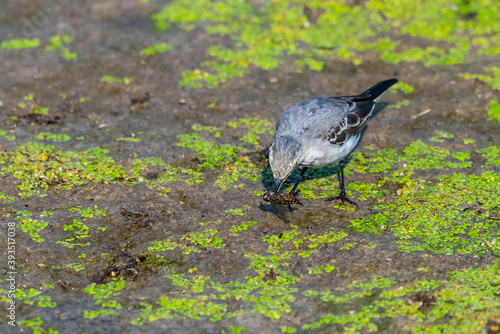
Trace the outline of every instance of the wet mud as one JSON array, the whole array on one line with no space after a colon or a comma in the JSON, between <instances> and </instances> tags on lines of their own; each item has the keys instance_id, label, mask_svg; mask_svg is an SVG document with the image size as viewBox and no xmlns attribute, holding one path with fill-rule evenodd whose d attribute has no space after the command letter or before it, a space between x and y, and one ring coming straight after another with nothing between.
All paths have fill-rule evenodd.
<instances>
[{"instance_id":1,"label":"wet mud","mask_svg":"<svg viewBox=\"0 0 500 334\"><path fill-rule=\"evenodd\" d=\"M489 100L500 98L500 93L481 80L461 78L460 73L484 73L484 67L497 65L497 58L479 54L457 64L428 66L419 61L384 62L373 50L358 54L363 60L359 65L333 55L326 57L321 72L306 67L299 73L291 56L269 71L250 63L246 74L232 77L212 88L204 83L198 88L179 85L185 71L200 68L200 63L212 60L207 50L213 45L231 47L235 42L222 35L206 33L204 20L187 31L173 25L169 30L156 30L151 15L159 12L167 3L131 1L57 1L47 2L9 1L0 15L1 40L40 38L41 47L0 51L0 183L2 256L0 260L2 310L0 333L70 333L296 333L370 332L399 333L424 332L435 326L447 333L462 325L466 333L493 331L499 322L498 279L500 188L500 123L488 118ZM309 173L289 207L262 198L274 186L264 150L272 143L275 123L283 109L304 98L358 94L380 80L396 77L413 88L410 94L399 88L385 95L345 170L348 194L360 207L342 206L325 198L338 195L338 167L325 168ZM6 308L9 302L8 223L15 223L16 327L9 325ZM173 48L150 57L140 53L143 48L168 41ZM53 35L72 36L72 41L53 51L45 49ZM304 15L315 25L324 11L309 8ZM77 52L77 59L66 58L64 52ZM297 171L284 186L291 186L298 176ZM408 106L394 107L407 98ZM423 46L412 40L408 46Z\"/></svg>"}]
</instances>

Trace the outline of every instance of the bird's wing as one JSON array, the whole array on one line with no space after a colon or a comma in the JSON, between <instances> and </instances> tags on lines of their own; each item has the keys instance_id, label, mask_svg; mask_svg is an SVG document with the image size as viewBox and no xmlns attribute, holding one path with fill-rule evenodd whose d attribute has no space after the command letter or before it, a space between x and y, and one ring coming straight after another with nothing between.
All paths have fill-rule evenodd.
<instances>
[{"instance_id":1,"label":"bird's wing","mask_svg":"<svg viewBox=\"0 0 500 334\"><path fill-rule=\"evenodd\" d=\"M366 123L370 117L375 104L370 98L368 93L366 97L365 95L335 98L337 103L343 106L348 111L345 116L330 129L326 134L324 138L329 142L334 145L340 146L344 144L347 139L360 133Z\"/></svg>"}]
</instances>

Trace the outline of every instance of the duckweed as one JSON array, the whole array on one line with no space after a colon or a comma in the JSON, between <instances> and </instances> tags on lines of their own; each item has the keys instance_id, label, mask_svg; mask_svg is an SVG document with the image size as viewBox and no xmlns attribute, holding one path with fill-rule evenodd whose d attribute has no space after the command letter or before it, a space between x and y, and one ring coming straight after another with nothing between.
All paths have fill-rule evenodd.
<instances>
[{"instance_id":1,"label":"duckweed","mask_svg":"<svg viewBox=\"0 0 500 334\"><path fill-rule=\"evenodd\" d=\"M35 139L46 140L50 140L56 142L65 142L71 140L71 137L67 135L63 134L56 134L48 132L42 132L34 136Z\"/></svg>"},{"instance_id":2,"label":"duckweed","mask_svg":"<svg viewBox=\"0 0 500 334\"><path fill-rule=\"evenodd\" d=\"M93 210L92 208L88 207L87 208L82 210L78 207L68 207L67 209L68 211L73 212L80 213L81 217L88 218L92 218L98 215L100 215L104 217L108 215L107 214L106 210L102 209L98 210Z\"/></svg>"},{"instance_id":3,"label":"duckweed","mask_svg":"<svg viewBox=\"0 0 500 334\"><path fill-rule=\"evenodd\" d=\"M109 83L115 83L128 85L131 81L131 79L127 77L119 78L114 77L110 75L106 75L102 77L101 76L100 82Z\"/></svg>"},{"instance_id":4,"label":"duckweed","mask_svg":"<svg viewBox=\"0 0 500 334\"><path fill-rule=\"evenodd\" d=\"M95 306L82 314L87 320L120 314L136 326L165 319L211 320L236 334L248 329L243 326L229 326L252 314L272 319L270 331L289 333L300 331L347 332L389 331L385 324L398 327L395 331L454 333L486 332L488 320L499 318L499 289L500 273L497 265L484 266L488 256L498 256L499 174L500 150L497 146L475 147L477 154L448 149L458 141L471 145L475 140L437 130L431 138L411 143L401 151L368 149L353 154L346 174L364 174L372 182L348 182L348 195L366 203L374 211L357 210L351 223L350 230L319 231L324 225L311 229L289 225L283 233L269 234L269 227L243 219L252 215L245 207L224 210L230 223L212 217L203 222L194 221L181 232L167 226L164 239L145 246L157 254L175 249L188 268L178 264L182 274L166 266L174 262L148 252L140 265L165 270L167 293L145 303L121 295L127 288L132 292L142 284L149 289L149 282L114 280L108 283L87 285L84 293L94 298ZM187 0L173 0L153 17L158 28L204 29L207 33L227 36L231 43L210 46L207 51L209 59L182 73L181 84L193 87L215 86L248 72L254 66L268 71L292 60L296 71L323 71L332 57L344 58L357 66L365 59L364 53L378 54L385 62L419 61L428 66L443 66L468 61L471 55L497 56L499 52L499 6L492 0L469 1L419 0L411 2L371 0L365 3L273 0L265 2ZM68 135L43 132L33 137L40 142L28 143L0 152L0 175L16 178L19 197L36 195L45 196L58 189L70 190L79 185L94 183L143 184L166 197L172 182L179 182L190 190L209 180L222 190L250 186L248 191L257 193L255 182L272 183L270 171L262 171L251 155L261 149L262 138L273 134L271 121L250 117L216 126L192 125L193 133L179 135L177 144L191 159L191 167L172 165L157 157L133 159L129 171L106 150L95 148L79 152L56 149L57 144L71 140ZM354 242L355 232L392 234L402 251L469 255L483 258L480 267L450 272L448 279L418 280L407 284L407 278L374 276L337 289L318 288L318 280L344 278L326 253L378 252L375 243ZM63 236L56 244L71 248L89 246L93 235L105 232L106 227L96 227L93 220L102 220L108 213L100 207L66 207ZM216 252L230 255L239 251L235 244L244 235L263 237L256 248L238 258L247 267L233 276L209 276L202 270L207 261L197 261L197 257ZM35 211L19 210L13 216L28 248L39 250L48 225L54 218ZM314 170L300 189L304 198L322 198L338 194L337 167ZM93 255L105 251L87 249L86 253L76 252L77 262L49 266L39 263L33 266L37 271L64 270L74 276L90 278L86 271L113 255L105 253L94 263ZM57 305L44 291L54 287L46 283L41 290L20 284L15 297L26 308L53 308ZM78 54L70 52L71 37L59 35L51 38L46 49L66 58L76 58ZM498 90L499 67L488 67L485 74L462 74L465 79L477 79ZM311 300L317 310L304 325L289 321L304 304L305 299ZM44 325L41 316L18 322L24 330L29 329L35 333L58 333ZM22 111L48 115L49 108L34 104L33 94L27 94L17 105ZM1 48L13 50L40 46L39 39L2 41ZM438 277L434 264L423 262L411 269L420 277ZM142 49L143 56L154 56L173 48L169 43L161 43ZM115 139L114 146L137 147L141 138L134 135ZM101 83L130 85L129 77L102 76ZM500 108L497 100L490 100L488 119L500 121ZM19 203L22 199L10 193L0 193L2 203ZM401 82L392 91L411 95L413 86ZM3 141L15 141L14 131L0 131ZM169 199L168 204L190 206L189 199ZM212 96L204 105L213 109L219 100ZM403 99L391 107L402 108L409 105L409 99ZM307 270L303 271L296 264L303 261ZM1 300L6 302L6 292L1 289ZM82 97L78 101L85 104L90 98ZM299 176L294 173L288 185ZM466 175L476 170L480 175Z\"/></svg>"},{"instance_id":5,"label":"duckweed","mask_svg":"<svg viewBox=\"0 0 500 334\"><path fill-rule=\"evenodd\" d=\"M15 294L15 298L18 300L23 300L24 304L29 305L33 305L44 308L46 307L50 308L54 308L58 305L52 301L52 296L45 296L41 295L41 291L31 288L26 292L21 289L16 289Z\"/></svg>"},{"instance_id":6,"label":"duckweed","mask_svg":"<svg viewBox=\"0 0 500 334\"><path fill-rule=\"evenodd\" d=\"M421 61L427 66L440 65L445 66L464 62L472 55L494 56L498 54L500 46L496 37L500 30L495 23L500 16L500 10L489 0L478 1L474 3L444 0L434 1L420 0L402 3L397 0L386 1L372 0L365 4L330 3L318 0L310 2L275 0L256 5L234 1L221 1L214 3L207 0L188 1L178 0L170 3L152 17L158 29L163 30L175 25L187 31L191 30L200 22L207 33L227 36L234 41L234 47L210 46L207 50L212 59L199 64L199 68L183 72L181 84L193 87L202 87L204 82L210 87L214 87L236 76L241 76L248 72L248 66L252 64L265 70L276 68L288 58L294 57L298 73L307 67L315 71L322 70L325 57L332 56L349 59L356 66L362 62L363 54L370 51L378 53L381 59L389 63L397 63L403 61ZM417 47L417 39L424 39L426 47ZM400 36L405 36L405 44L400 41Z\"/></svg>"},{"instance_id":7,"label":"duckweed","mask_svg":"<svg viewBox=\"0 0 500 334\"><path fill-rule=\"evenodd\" d=\"M255 146L259 145L259 141L260 139L259 134L269 133L274 134L273 128L272 127L272 123L268 120L263 120L259 118L255 117L254 118L242 119L232 122L226 122L225 124L230 127L235 128L242 125L250 130L238 140L240 140Z\"/></svg>"},{"instance_id":8,"label":"duckweed","mask_svg":"<svg viewBox=\"0 0 500 334\"><path fill-rule=\"evenodd\" d=\"M64 240L56 241L56 243L69 248L89 246L90 242L83 243L74 241L82 241L82 239L89 238L91 231L90 227L86 224L87 218L93 218L98 215L102 215L103 217L107 215L106 211L102 209L98 210L93 210L89 207L83 210L77 207L70 207L66 209L71 212L75 212L81 214L81 221L77 219L73 219L72 224L65 224L63 228L64 231L73 231L74 235ZM104 227L99 227L95 230L104 231L107 229ZM73 265L69 266L77 271L82 269L77 270ZM79 268L83 268L78 263Z\"/></svg>"},{"instance_id":9,"label":"duckweed","mask_svg":"<svg viewBox=\"0 0 500 334\"><path fill-rule=\"evenodd\" d=\"M16 217L14 219L19 221L18 227L20 227L23 232L29 234L31 238L34 242L40 243L44 241L44 239L40 237L39 232L44 230L48 226L47 222L41 220L37 220L32 218L32 213L26 210L16 211Z\"/></svg>"},{"instance_id":10,"label":"duckweed","mask_svg":"<svg viewBox=\"0 0 500 334\"><path fill-rule=\"evenodd\" d=\"M436 130L435 132L437 136L429 138L430 141L437 142L443 142L447 139L453 139L454 137L454 135L444 131L440 130Z\"/></svg>"},{"instance_id":11,"label":"duckweed","mask_svg":"<svg viewBox=\"0 0 500 334\"><path fill-rule=\"evenodd\" d=\"M370 151L362 152L354 152L351 156L351 162L346 165L346 175L353 172L362 173L382 173L388 175L376 183L366 183L348 182L347 187L347 196L352 196L354 191L359 193L359 199L363 201L369 198L375 198L390 194L388 190L382 188L388 182L393 182L410 186L425 182L424 180L412 178L416 170L463 168L468 168L472 166L469 153L463 152L452 153L448 150L426 144L421 141L415 141L398 153L394 149L370 150L370 147L366 147ZM325 198L338 195L337 168L320 168L309 174L309 179L301 187L301 194L306 198ZM450 138L451 134L438 132L443 136ZM291 177L288 184L292 183L295 176Z\"/></svg>"},{"instance_id":12,"label":"duckweed","mask_svg":"<svg viewBox=\"0 0 500 334\"><path fill-rule=\"evenodd\" d=\"M17 198L14 196L6 195L5 193L1 192L0 193L0 200L1 200L3 204L11 203Z\"/></svg>"},{"instance_id":13,"label":"duckweed","mask_svg":"<svg viewBox=\"0 0 500 334\"><path fill-rule=\"evenodd\" d=\"M35 194L41 197L46 195L42 191L52 187L64 189L71 189L75 186L91 182L131 182L132 180L123 169L121 165L116 165L113 159L107 155L108 150L97 148L93 148L82 152L64 151L58 150L52 145L34 142L30 142L17 147L14 151L6 151L0 152L0 165L4 165L0 171L1 175L11 174L20 181L18 187L20 191L19 195L28 197Z\"/></svg>"},{"instance_id":14,"label":"duckweed","mask_svg":"<svg viewBox=\"0 0 500 334\"><path fill-rule=\"evenodd\" d=\"M233 215L244 216L245 214L243 213L243 209L239 208L237 209L233 209L223 210L223 212L229 213Z\"/></svg>"},{"instance_id":15,"label":"duckweed","mask_svg":"<svg viewBox=\"0 0 500 334\"><path fill-rule=\"evenodd\" d=\"M490 107L488 111L488 119L489 121L494 120L498 121L500 124L500 102L497 100L490 100Z\"/></svg>"},{"instance_id":16,"label":"duckweed","mask_svg":"<svg viewBox=\"0 0 500 334\"><path fill-rule=\"evenodd\" d=\"M141 138L137 137L119 137L121 138L117 138L116 141L120 141L135 142L140 142L141 140Z\"/></svg>"},{"instance_id":17,"label":"duckweed","mask_svg":"<svg viewBox=\"0 0 500 334\"><path fill-rule=\"evenodd\" d=\"M484 69L488 72L491 72L491 75L472 74L462 73L461 76L466 79L477 79L482 81L490 85L492 89L496 90L500 90L500 67L496 67L495 66L491 67L487 67Z\"/></svg>"},{"instance_id":18,"label":"duckweed","mask_svg":"<svg viewBox=\"0 0 500 334\"><path fill-rule=\"evenodd\" d=\"M114 279L110 282L105 284L97 285L94 283L84 289L85 293L92 295L94 299L96 299L95 305L103 307L103 309L96 311L93 310L89 311L84 311L84 318L89 319L93 319L101 315L118 315L117 309L118 310L122 309L122 305L115 300L110 298L119 296L122 293L118 291L121 291L125 286L125 281L118 279Z\"/></svg>"},{"instance_id":19,"label":"duckweed","mask_svg":"<svg viewBox=\"0 0 500 334\"><path fill-rule=\"evenodd\" d=\"M35 114L48 115L49 108L47 107L34 106L33 109L33 113ZM64 136L63 134L62 136Z\"/></svg>"},{"instance_id":20,"label":"duckweed","mask_svg":"<svg viewBox=\"0 0 500 334\"><path fill-rule=\"evenodd\" d=\"M70 52L68 48L64 46L64 44L68 44L72 42L73 40L74 39L70 36L66 35L60 36L62 35L55 35L50 38L49 43L46 47L47 52L48 51L59 51L60 56L64 58L71 59L77 59L79 55L75 52Z\"/></svg>"},{"instance_id":21,"label":"duckweed","mask_svg":"<svg viewBox=\"0 0 500 334\"><path fill-rule=\"evenodd\" d=\"M29 328L33 331L33 334L42 334L46 333L51 334L57 334L60 332L56 330L54 330L51 328L45 329L41 326L45 323L44 322L41 318L42 317L34 317L36 318L20 321L17 323L21 326L25 326Z\"/></svg>"},{"instance_id":22,"label":"duckweed","mask_svg":"<svg viewBox=\"0 0 500 334\"><path fill-rule=\"evenodd\" d=\"M421 183L402 188L400 195L391 201L374 207L379 212L366 218L351 220L351 227L360 232L380 233L389 231L395 235L402 251L415 251L427 249L431 251L450 255L454 253L484 255L499 252L498 235L496 231L496 220L489 218L490 212L495 206L500 195L500 175L491 171L487 171L477 176L458 173L448 175L438 176L436 184Z\"/></svg>"},{"instance_id":23,"label":"duckweed","mask_svg":"<svg viewBox=\"0 0 500 334\"><path fill-rule=\"evenodd\" d=\"M40 41L38 38L28 39L22 39L14 38L12 39L3 41L0 45L1 48L9 50L17 50L21 49L38 47L40 45Z\"/></svg>"},{"instance_id":24,"label":"duckweed","mask_svg":"<svg viewBox=\"0 0 500 334\"><path fill-rule=\"evenodd\" d=\"M500 278L500 272L496 264L482 269L469 269L451 272L449 280L416 281L411 283L401 284L383 277L374 276L367 282L355 281L347 287L330 290L318 291L307 289L307 285L301 290L293 286L297 283L297 278L279 269L273 269L272 279L267 279L269 271L264 271L253 277L247 276L243 282L235 281L223 283L213 281L210 276L178 274L174 271L166 277L173 285L179 287L178 298L172 295L161 297L156 306L146 303L139 303L143 308L139 317L132 321L132 325L141 325L148 321L177 318L206 319L214 322L256 312L275 320L280 319L283 314L291 311L298 296L303 295L325 304L316 320L301 327L305 330L315 329L331 324L338 324L346 332L357 332L365 330L375 331L379 329L374 319L403 318L411 320L409 329L416 332L432 329L436 331L453 332L459 327L463 333L475 331L489 319L494 319L498 314L498 287L496 283ZM234 312L228 312L226 300L242 301L246 307ZM333 266L325 265L309 269L309 274L314 275L334 270ZM352 303L361 298L372 298L372 302L366 306L362 303L357 306ZM430 305L423 306L419 296L429 296ZM333 303L338 311L328 313L329 306ZM476 305L477 312L470 313L470 305ZM342 304L354 306L351 311Z\"/></svg>"},{"instance_id":25,"label":"duckweed","mask_svg":"<svg viewBox=\"0 0 500 334\"><path fill-rule=\"evenodd\" d=\"M475 151L479 153L488 161L485 162L489 165L500 166L500 147L495 146L492 146L481 149Z\"/></svg>"},{"instance_id":26,"label":"duckweed","mask_svg":"<svg viewBox=\"0 0 500 334\"><path fill-rule=\"evenodd\" d=\"M167 51L172 50L175 48L173 46L167 43L159 43L146 48L141 49L141 54L144 55L150 56L166 52Z\"/></svg>"},{"instance_id":27,"label":"duckweed","mask_svg":"<svg viewBox=\"0 0 500 334\"><path fill-rule=\"evenodd\" d=\"M238 236L238 233L236 232L241 232L246 231L252 226L256 225L258 223L256 222L246 222L248 223L243 223L237 226L232 226L230 230L232 236Z\"/></svg>"},{"instance_id":28,"label":"duckweed","mask_svg":"<svg viewBox=\"0 0 500 334\"><path fill-rule=\"evenodd\" d=\"M395 285L395 282L377 277L373 277L371 282L363 283L355 283L349 288L362 291L345 293L344 297L334 295L329 291L322 292L321 301L341 303L365 296L370 296L376 299L369 305L358 307L346 313L337 312L321 315L317 321L301 326L306 330L321 328L326 325L337 324L345 332L376 331L380 329L373 320L379 319L400 317L410 320L407 324L405 330L410 330L415 333L433 332L450 333L468 333L481 331L489 319L495 319L499 315L498 310L500 303L495 296L498 292L498 287L495 282L500 278L500 272L496 264L483 269L469 269L462 271L454 271L450 273L450 279L441 281L417 281L404 285ZM424 301L418 301L421 296L429 296L430 304L424 306ZM379 293L373 293L374 288L385 289ZM474 304L474 312L470 311L470 306Z\"/></svg>"},{"instance_id":29,"label":"duckweed","mask_svg":"<svg viewBox=\"0 0 500 334\"><path fill-rule=\"evenodd\" d=\"M173 298L163 295L158 303L159 307L153 310L153 305L145 303L140 303L144 308L139 317L131 322L134 325L142 325L146 320L152 322L157 320L178 318L183 319L189 318L199 320L203 316L211 316L210 320L215 321L219 320L222 316L222 312L228 305L204 301L208 298L192 299L183 299Z\"/></svg>"},{"instance_id":30,"label":"duckweed","mask_svg":"<svg viewBox=\"0 0 500 334\"><path fill-rule=\"evenodd\" d=\"M200 253L202 248L211 247L218 248L222 248L225 246L222 239L216 235L219 231L216 229L206 229L202 232L190 232L184 235L179 238L178 242L173 242L171 237L167 238L166 240L153 242L153 246L147 249L151 252L163 252L167 250L171 250L181 246L184 250L184 254L189 254L193 252Z\"/></svg>"}]
</instances>

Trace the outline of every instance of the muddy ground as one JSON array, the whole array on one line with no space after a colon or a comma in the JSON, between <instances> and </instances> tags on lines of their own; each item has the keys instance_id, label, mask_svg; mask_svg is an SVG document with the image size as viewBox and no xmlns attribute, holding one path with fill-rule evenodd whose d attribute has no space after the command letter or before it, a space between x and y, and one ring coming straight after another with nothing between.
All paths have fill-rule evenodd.
<instances>
[{"instance_id":1,"label":"muddy ground","mask_svg":"<svg viewBox=\"0 0 500 334\"><path fill-rule=\"evenodd\" d=\"M484 73L484 68L498 64L498 57L477 54L450 66L426 66L421 62L385 63L376 52L360 52L361 64L330 55L319 72L306 68L299 73L291 56L269 71L250 64L246 74L228 79L213 88L180 86L183 71L199 68L201 62L213 59L206 51L211 45L232 45L227 36L206 33L203 22L187 32L175 26L163 31L156 30L151 16L167 3L131 1L8 1L0 13L1 41L17 38L40 38L40 46L15 50L0 49L0 130L5 132L0 139L1 235L2 245L2 305L9 306L8 223L16 223L15 250L16 326L10 326L5 307L0 318L0 333L53 333L247 333L418 332L498 332L500 317L498 294L499 176L498 151L477 152L500 145L500 124L488 119L489 100L500 97L499 93L480 80L466 80L459 73ZM408 95L400 89L385 95L347 169L346 182L359 185L349 191L360 207L343 207L323 199L338 192L337 168L326 169L310 174L300 198L304 206L293 205L285 223L275 206L262 200L263 191L273 186L263 149L271 144L276 120L285 108L304 98L359 93L379 81L394 77L414 88ZM64 44L78 58L67 59L60 50L45 50L54 35L71 36L73 42ZM154 56L140 55L142 48L167 41L174 49ZM416 157L403 151L417 141L425 143L427 151ZM491 182L462 181L455 173L479 177L488 173ZM405 167L414 164L407 179L398 181L392 173ZM101 82L105 75L131 79L129 83ZM406 217L434 217L428 226ZM434 161L432 147L449 151ZM389 167L371 171L385 159L390 162ZM444 233L464 223L469 224L457 233ZM401 158L387 157L385 149L393 149ZM388 212L389 226L376 218ZM453 158L456 152L470 153L465 159ZM410 101L408 106L393 107L404 98ZM478 235L471 233L475 224L483 224ZM42 107L49 108L45 115L33 112ZM241 140L248 132L258 140ZM162 158L162 163L151 163L150 157ZM438 202L449 193L451 202ZM424 167L417 165L420 160L431 161ZM468 199L454 194L470 192Z\"/></svg>"}]
</instances>

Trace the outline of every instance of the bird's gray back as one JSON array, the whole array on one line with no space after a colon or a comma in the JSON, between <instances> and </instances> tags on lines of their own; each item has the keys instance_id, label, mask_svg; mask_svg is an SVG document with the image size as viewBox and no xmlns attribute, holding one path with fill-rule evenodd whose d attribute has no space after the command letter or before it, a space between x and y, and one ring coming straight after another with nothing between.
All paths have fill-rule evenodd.
<instances>
[{"instance_id":1,"label":"bird's gray back","mask_svg":"<svg viewBox=\"0 0 500 334\"><path fill-rule=\"evenodd\" d=\"M299 139L305 135L309 138L312 136L318 138L322 137L330 131L344 119L349 112L349 105L345 102L334 98L325 97L319 98L306 99L296 103L285 110L277 121L276 132L276 136L283 136L292 133L295 138Z\"/></svg>"}]
</instances>

